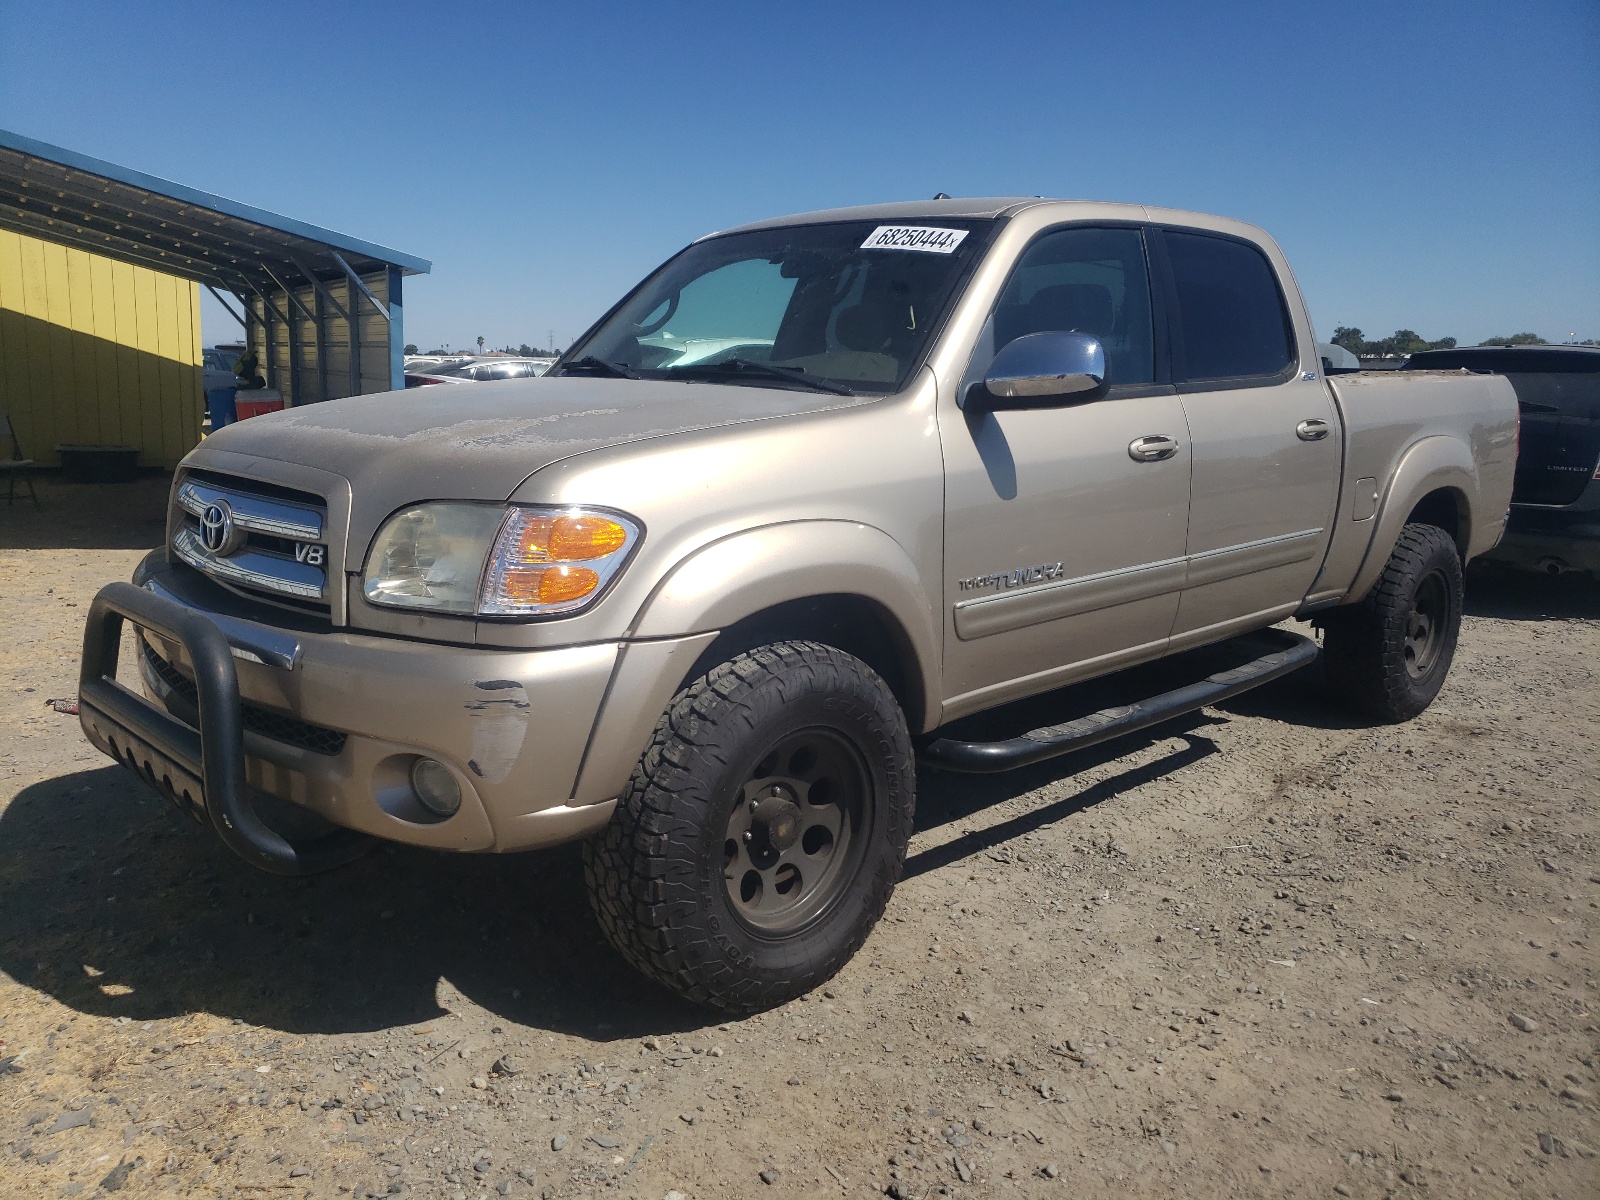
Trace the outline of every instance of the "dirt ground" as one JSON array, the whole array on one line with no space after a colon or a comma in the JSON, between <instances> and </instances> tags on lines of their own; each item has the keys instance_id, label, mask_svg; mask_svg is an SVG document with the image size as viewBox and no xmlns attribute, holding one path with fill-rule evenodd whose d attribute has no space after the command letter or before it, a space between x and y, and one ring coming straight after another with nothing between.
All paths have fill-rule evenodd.
<instances>
[{"instance_id":1,"label":"dirt ground","mask_svg":"<svg viewBox=\"0 0 1600 1200\"><path fill-rule=\"evenodd\" d=\"M334 875L294 882L256 874L88 744L45 700L73 694L84 605L159 540L163 480L122 487L41 486L44 511L0 509L0 1194L78 1196L532 1198L1292 1196L1581 1197L1599 1195L1596 975L1600 590L1587 580L1471 575L1468 615L1452 677L1433 709L1406 726L1374 728L1351 721L1325 699L1316 668L1152 733L1003 777L922 774L913 852L886 918L858 957L825 989L775 1011L732 1022L683 1004L632 974L599 938L572 848L498 859L384 850Z\"/></svg>"}]
</instances>

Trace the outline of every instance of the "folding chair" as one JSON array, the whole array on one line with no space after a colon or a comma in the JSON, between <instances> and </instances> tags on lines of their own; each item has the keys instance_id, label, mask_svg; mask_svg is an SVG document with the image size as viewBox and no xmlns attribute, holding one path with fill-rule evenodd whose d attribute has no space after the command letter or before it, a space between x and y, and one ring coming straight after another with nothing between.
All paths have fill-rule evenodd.
<instances>
[{"instance_id":1,"label":"folding chair","mask_svg":"<svg viewBox=\"0 0 1600 1200\"><path fill-rule=\"evenodd\" d=\"M14 502L16 482L20 476L25 483L35 506L40 508L31 475L27 472L34 466L33 460L24 458L20 445L8 416L0 413L0 443L9 438L12 449L11 459L0 459L0 473L4 474L8 483L8 507Z\"/></svg>"}]
</instances>

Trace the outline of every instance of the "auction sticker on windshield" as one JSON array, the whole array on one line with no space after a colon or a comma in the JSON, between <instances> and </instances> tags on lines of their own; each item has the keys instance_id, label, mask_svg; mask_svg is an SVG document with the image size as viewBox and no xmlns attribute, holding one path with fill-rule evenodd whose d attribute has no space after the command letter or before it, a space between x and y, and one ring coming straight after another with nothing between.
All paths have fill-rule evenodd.
<instances>
[{"instance_id":1,"label":"auction sticker on windshield","mask_svg":"<svg viewBox=\"0 0 1600 1200\"><path fill-rule=\"evenodd\" d=\"M879 226L862 244L861 249L900 249L942 254L952 253L967 235L967 230L906 226Z\"/></svg>"}]
</instances>

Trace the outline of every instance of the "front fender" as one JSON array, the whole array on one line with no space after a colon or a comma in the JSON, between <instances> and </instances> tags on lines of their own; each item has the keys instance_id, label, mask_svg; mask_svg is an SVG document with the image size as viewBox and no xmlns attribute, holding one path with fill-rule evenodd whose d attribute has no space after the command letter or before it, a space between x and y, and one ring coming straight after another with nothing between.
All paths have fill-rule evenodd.
<instances>
[{"instance_id":1,"label":"front fender","mask_svg":"<svg viewBox=\"0 0 1600 1200\"><path fill-rule=\"evenodd\" d=\"M880 529L850 520L809 520L769 525L731 535L687 555L656 586L635 616L581 769L574 803L585 804L617 796L650 740L655 726L690 666L722 629L785 602L825 595L854 595L873 602L898 624L915 661L905 665L918 673L924 699L923 728L938 720L940 644L935 605L929 600L914 562L898 542Z\"/></svg>"},{"instance_id":2,"label":"front fender","mask_svg":"<svg viewBox=\"0 0 1600 1200\"><path fill-rule=\"evenodd\" d=\"M915 667L929 704L937 705L940 653L938 607L925 590L922 574L904 548L883 530L857 521L807 520L766 526L729 536L686 557L660 582L642 606L629 633L630 638L666 638L722 629L781 603L814 596L849 594L875 602L901 627L916 661Z\"/></svg>"},{"instance_id":3,"label":"front fender","mask_svg":"<svg viewBox=\"0 0 1600 1200\"><path fill-rule=\"evenodd\" d=\"M1355 602L1366 596L1378 579L1399 538L1408 517L1424 497L1435 491L1448 490L1456 494L1462 528L1461 544L1468 549L1463 558L1468 557L1479 540L1479 479L1470 445L1458 438L1440 434L1420 439L1405 452L1390 479L1382 497L1367 552L1346 595L1346 602Z\"/></svg>"}]
</instances>

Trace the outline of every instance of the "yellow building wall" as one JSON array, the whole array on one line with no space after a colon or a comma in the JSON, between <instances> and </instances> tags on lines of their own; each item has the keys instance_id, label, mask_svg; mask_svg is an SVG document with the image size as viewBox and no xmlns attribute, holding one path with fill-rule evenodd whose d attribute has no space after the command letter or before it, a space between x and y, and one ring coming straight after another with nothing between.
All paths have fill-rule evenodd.
<instances>
[{"instance_id":1,"label":"yellow building wall","mask_svg":"<svg viewBox=\"0 0 1600 1200\"><path fill-rule=\"evenodd\" d=\"M0 414L9 415L25 456L45 465L59 465L58 444L130 445L140 448L140 466L172 468L199 440L204 410L199 291L197 283L0 229ZM11 447L0 445L0 456L9 456Z\"/></svg>"}]
</instances>

